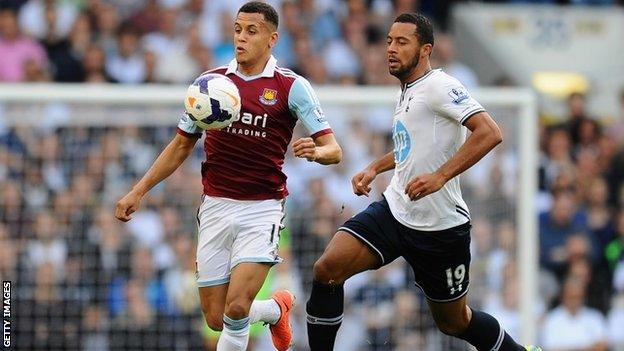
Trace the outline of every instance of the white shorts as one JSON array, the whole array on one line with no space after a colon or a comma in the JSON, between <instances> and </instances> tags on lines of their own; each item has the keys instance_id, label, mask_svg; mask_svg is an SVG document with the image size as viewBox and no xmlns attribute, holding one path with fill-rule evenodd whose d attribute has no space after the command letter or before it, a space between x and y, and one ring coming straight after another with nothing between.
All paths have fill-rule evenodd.
<instances>
[{"instance_id":1,"label":"white shorts","mask_svg":"<svg viewBox=\"0 0 624 351\"><path fill-rule=\"evenodd\" d=\"M243 201L205 195L199 208L198 217L197 276L197 283L200 288L228 283L231 270L240 263L247 262L259 262L273 264L279 263L283 260L278 256L279 233L284 215L283 200L275 200Z\"/></svg>"}]
</instances>

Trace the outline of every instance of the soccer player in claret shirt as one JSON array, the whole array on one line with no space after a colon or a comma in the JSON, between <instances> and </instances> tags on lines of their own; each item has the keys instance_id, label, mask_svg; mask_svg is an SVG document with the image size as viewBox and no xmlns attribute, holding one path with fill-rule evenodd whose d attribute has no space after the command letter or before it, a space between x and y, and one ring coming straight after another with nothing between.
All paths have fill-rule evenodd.
<instances>
[{"instance_id":1,"label":"soccer player in claret shirt","mask_svg":"<svg viewBox=\"0 0 624 351\"><path fill-rule=\"evenodd\" d=\"M204 147L207 157L201 168L204 193L198 215L199 227L197 254L197 279L204 316L211 329L222 330L217 346L217 351L246 350L250 323L261 321L269 324L274 345L279 350L286 350L293 341L288 314L295 298L287 291L277 291L270 300L253 301L264 281L271 266L282 261L277 253L279 233L282 225L284 199L287 195L286 178L282 171L285 153L297 121L302 123L310 135L293 142L294 156L323 164L335 164L341 160L342 152L322 111L315 93L306 79L287 69L277 66L271 51L278 39L278 14L272 6L259 2L248 2L239 9L234 26L235 59L227 65L207 72L226 75L236 84L240 92L242 107L240 115L230 126L223 129L206 131ZM130 220L132 213L138 210L142 198L149 190L176 170L191 152L203 132L184 114L178 123L178 133L160 155L142 179L117 203L116 217L124 222Z\"/></svg>"},{"instance_id":2,"label":"soccer player in claret shirt","mask_svg":"<svg viewBox=\"0 0 624 351\"><path fill-rule=\"evenodd\" d=\"M309 343L312 351L333 350L334 341L343 316L343 284L346 279L360 272L381 267L403 256L415 272L415 283L424 293L436 324L442 332L465 340L480 350L520 351L525 349L514 341L492 316L467 306L470 256L470 213L461 195L458 175L473 165L503 140L497 125L479 103L471 97L459 81L440 70L432 70L428 60L434 44L432 25L420 14L402 14L393 22L387 37L387 52L389 72L400 80L402 89L394 111L393 132L394 150L372 163L352 179L353 192L358 195L368 195L371 183L379 173L394 169L395 173L381 201L375 202L340 227L322 256L314 265L314 279L311 296L306 305ZM466 138L466 129L473 133ZM532 346L527 350L539 350Z\"/></svg>"}]
</instances>

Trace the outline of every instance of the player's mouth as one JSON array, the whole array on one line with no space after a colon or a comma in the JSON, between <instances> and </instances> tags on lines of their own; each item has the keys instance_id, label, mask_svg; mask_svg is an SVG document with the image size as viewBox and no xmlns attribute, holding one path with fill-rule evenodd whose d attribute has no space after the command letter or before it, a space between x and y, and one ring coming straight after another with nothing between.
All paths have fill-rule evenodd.
<instances>
[{"instance_id":1,"label":"player's mouth","mask_svg":"<svg viewBox=\"0 0 624 351\"><path fill-rule=\"evenodd\" d=\"M236 48L236 53L241 54L245 52L246 50L243 48L239 46L237 47Z\"/></svg>"},{"instance_id":2,"label":"player's mouth","mask_svg":"<svg viewBox=\"0 0 624 351\"><path fill-rule=\"evenodd\" d=\"M395 66L400 65L400 61L394 58L390 57L388 59L388 63L390 67Z\"/></svg>"}]
</instances>

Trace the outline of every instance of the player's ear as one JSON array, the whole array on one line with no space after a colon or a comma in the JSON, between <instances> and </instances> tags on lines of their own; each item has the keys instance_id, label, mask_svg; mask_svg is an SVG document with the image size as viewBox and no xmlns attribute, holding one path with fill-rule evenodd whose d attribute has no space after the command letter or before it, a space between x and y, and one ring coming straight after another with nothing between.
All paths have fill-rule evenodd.
<instances>
[{"instance_id":1,"label":"player's ear","mask_svg":"<svg viewBox=\"0 0 624 351\"><path fill-rule=\"evenodd\" d=\"M426 57L430 56L432 52L433 46L433 45L428 43L421 46L421 48L420 53L421 57Z\"/></svg>"},{"instance_id":2,"label":"player's ear","mask_svg":"<svg viewBox=\"0 0 624 351\"><path fill-rule=\"evenodd\" d=\"M279 38L278 31L277 33L276 31L271 33L269 43L269 48L273 48L276 45Z\"/></svg>"}]
</instances>

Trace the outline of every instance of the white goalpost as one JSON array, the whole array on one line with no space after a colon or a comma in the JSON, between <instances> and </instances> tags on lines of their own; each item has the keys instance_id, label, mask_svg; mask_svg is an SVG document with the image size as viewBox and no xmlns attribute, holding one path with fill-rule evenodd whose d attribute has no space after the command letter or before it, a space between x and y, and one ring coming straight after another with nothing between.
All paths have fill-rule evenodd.
<instances>
[{"instance_id":1,"label":"white goalpost","mask_svg":"<svg viewBox=\"0 0 624 351\"><path fill-rule=\"evenodd\" d=\"M183 108L183 99L187 87L166 85L142 85L136 86L124 85L40 84L0 84L0 130L15 127L38 127L47 123L41 117L54 119L50 123L56 126L122 126L129 123L140 126L175 126L179 113ZM491 114L498 121L498 111L507 116L502 121L510 138L509 147L517 157L513 203L512 210L505 214L514 223L516 235L516 263L518 270L520 333L521 342L527 344L536 343L538 335L537 308L539 241L536 209L538 153L538 123L536 98L532 90L515 88L482 88L473 90L472 94ZM315 88L323 107L340 107L346 110L357 109L363 113L353 114L350 118L367 118L366 109L387 107L391 114L397 92L397 87L363 87L321 86Z\"/></svg>"}]
</instances>

